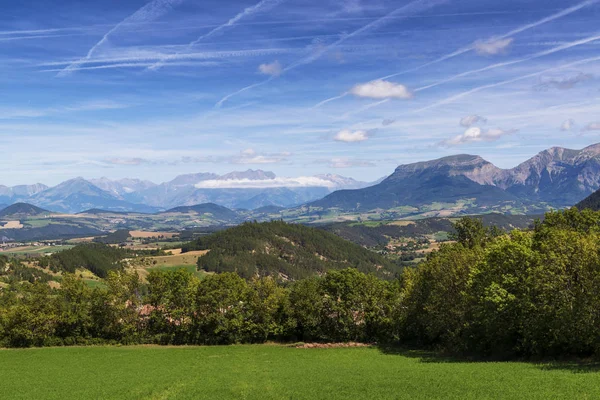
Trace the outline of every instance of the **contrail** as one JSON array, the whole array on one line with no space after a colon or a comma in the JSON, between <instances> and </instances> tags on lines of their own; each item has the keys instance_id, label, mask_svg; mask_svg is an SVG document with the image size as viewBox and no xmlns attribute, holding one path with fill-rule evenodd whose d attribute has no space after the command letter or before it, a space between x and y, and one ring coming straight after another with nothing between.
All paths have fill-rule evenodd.
<instances>
[{"instance_id":1,"label":"contrail","mask_svg":"<svg viewBox=\"0 0 600 400\"><path fill-rule=\"evenodd\" d=\"M286 0L263 0L258 3L250 7L248 7L223 24L216 27L207 33L199 37L187 45L188 49L193 47L204 40L218 33L226 28L231 27L244 18L251 16L255 14L275 7L284 2ZM164 58L148 68L151 70L157 70L177 54L164 57Z\"/></svg>"},{"instance_id":2,"label":"contrail","mask_svg":"<svg viewBox=\"0 0 600 400\"><path fill-rule=\"evenodd\" d=\"M593 57L566 64L560 66L547 69L515 78L499 82L478 87L450 97L430 105L414 111L411 111L410 114L417 113L431 109L441 105L452 103L454 101L480 91L505 85L541 75L546 73L553 72L567 68L596 61L600 61L600 57Z\"/></svg>"},{"instance_id":3,"label":"contrail","mask_svg":"<svg viewBox=\"0 0 600 400\"><path fill-rule=\"evenodd\" d=\"M499 36L491 38L497 40L505 39L525 31L553 21L573 13L581 9L599 2L600 0L587 0L532 23L524 25ZM471 45L460 49L436 59L413 68L374 79L372 81L389 79L401 75L417 71L421 69L461 55L473 50L475 47ZM337 96L320 102L318 105L313 107L314 108L341 97Z\"/></svg>"},{"instance_id":4,"label":"contrail","mask_svg":"<svg viewBox=\"0 0 600 400\"><path fill-rule=\"evenodd\" d=\"M578 41L572 42L547 50L536 53L521 59L500 63L495 64L482 68L465 72L416 89L413 91L417 92L429 89L454 80L477 73L517 64L541 57L584 44L598 40L600 40L600 34L595 36L589 37Z\"/></svg>"},{"instance_id":5,"label":"contrail","mask_svg":"<svg viewBox=\"0 0 600 400\"><path fill-rule=\"evenodd\" d=\"M405 19L411 16L401 14L415 13L427 10L435 6L451 1L449 0L415 0L408 4L395 10L388 14L342 37L333 43L306 57L294 63L283 69L282 74L303 65L309 64L320 58L321 56L344 42L365 32L372 29L376 29L393 19L400 20ZM264 85L273 80L275 78L271 77L263 81L243 88L233 93L226 96L216 103L215 107L219 107L229 99L237 95L250 89Z\"/></svg>"},{"instance_id":6,"label":"contrail","mask_svg":"<svg viewBox=\"0 0 600 400\"><path fill-rule=\"evenodd\" d=\"M568 15L588 6L598 3L600 0L587 0L583 2L542 19L532 23L524 25L502 35L490 38L494 40L500 40L508 38L517 34L563 17ZM460 49L454 52L422 65L414 68L396 73L379 78L377 79L388 79L400 75L420 70L425 67L430 66L473 50L475 46L471 44L470 46Z\"/></svg>"},{"instance_id":7,"label":"contrail","mask_svg":"<svg viewBox=\"0 0 600 400\"><path fill-rule=\"evenodd\" d=\"M148 22L160 17L168 12L174 7L184 2L186 0L153 0L120 22L107 32L88 52L86 56L74 62L61 71L57 76L62 77L68 75L79 67L83 63L91 59L95 51L107 41L111 35L119 30L122 26L133 23L137 23Z\"/></svg>"}]
</instances>

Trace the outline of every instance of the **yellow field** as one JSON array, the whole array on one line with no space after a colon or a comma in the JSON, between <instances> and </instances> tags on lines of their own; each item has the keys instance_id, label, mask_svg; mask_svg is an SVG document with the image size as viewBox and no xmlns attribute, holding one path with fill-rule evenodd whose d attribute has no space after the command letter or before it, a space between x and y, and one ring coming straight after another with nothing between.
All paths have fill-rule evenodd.
<instances>
[{"instance_id":1,"label":"yellow field","mask_svg":"<svg viewBox=\"0 0 600 400\"><path fill-rule=\"evenodd\" d=\"M160 232L140 231L130 231L130 236L135 239L136 238L156 238L160 236L161 236L169 239L179 235L177 234L179 233L167 232Z\"/></svg>"},{"instance_id":2,"label":"yellow field","mask_svg":"<svg viewBox=\"0 0 600 400\"><path fill-rule=\"evenodd\" d=\"M406 226L415 225L415 222L411 221L400 220L398 221L394 221L389 224L392 225L399 226L403 227Z\"/></svg>"},{"instance_id":3,"label":"yellow field","mask_svg":"<svg viewBox=\"0 0 600 400\"><path fill-rule=\"evenodd\" d=\"M21 222L17 220L18 221L9 221L4 225L1 227L4 229L21 229L23 228L23 224L19 223Z\"/></svg>"},{"instance_id":4,"label":"yellow field","mask_svg":"<svg viewBox=\"0 0 600 400\"><path fill-rule=\"evenodd\" d=\"M167 266L190 265L195 265L199 257L207 253L209 251L193 251L185 253L181 253L181 249L176 249L179 250L179 254L170 255L168 256L163 256L149 257L154 266ZM156 264L153 262L156 261Z\"/></svg>"}]
</instances>

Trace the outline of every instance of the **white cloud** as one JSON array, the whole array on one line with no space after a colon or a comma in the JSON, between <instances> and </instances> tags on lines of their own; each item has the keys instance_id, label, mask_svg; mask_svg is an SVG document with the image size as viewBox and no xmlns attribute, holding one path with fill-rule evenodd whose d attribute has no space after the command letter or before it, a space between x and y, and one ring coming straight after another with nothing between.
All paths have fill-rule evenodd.
<instances>
[{"instance_id":1,"label":"white cloud","mask_svg":"<svg viewBox=\"0 0 600 400\"><path fill-rule=\"evenodd\" d=\"M516 130L512 130L492 129L485 130L479 127L469 127L464 133L453 138L445 141L441 142L441 145L449 147L468 143L485 141L490 142L498 140L502 137L516 132Z\"/></svg>"},{"instance_id":2,"label":"white cloud","mask_svg":"<svg viewBox=\"0 0 600 400\"><path fill-rule=\"evenodd\" d=\"M572 119L568 119L561 124L560 130L563 131L569 131L573 130L575 125L575 121Z\"/></svg>"},{"instance_id":3,"label":"white cloud","mask_svg":"<svg viewBox=\"0 0 600 400\"><path fill-rule=\"evenodd\" d=\"M224 188L266 188L289 187L324 187L331 188L335 187L335 182L315 177L299 177L293 178L277 177L273 179L258 180L242 179L218 180L208 180L200 182L194 186L197 188L211 189Z\"/></svg>"},{"instance_id":4,"label":"white cloud","mask_svg":"<svg viewBox=\"0 0 600 400\"><path fill-rule=\"evenodd\" d=\"M469 115L471 116L463 117L460 121L460 125L464 127L470 127L475 124L480 122L485 123L487 122L487 119L483 117L476 115Z\"/></svg>"},{"instance_id":5,"label":"white cloud","mask_svg":"<svg viewBox=\"0 0 600 400\"><path fill-rule=\"evenodd\" d=\"M474 47L477 53L483 55L495 55L500 54L506 52L513 41L513 38L504 38L502 39L492 39L485 41L478 40L474 43Z\"/></svg>"},{"instance_id":6,"label":"white cloud","mask_svg":"<svg viewBox=\"0 0 600 400\"><path fill-rule=\"evenodd\" d=\"M349 143L353 143L365 141L369 138L369 133L363 130L351 131L346 129L338 132L335 136L333 140L337 141Z\"/></svg>"},{"instance_id":7,"label":"white cloud","mask_svg":"<svg viewBox=\"0 0 600 400\"><path fill-rule=\"evenodd\" d=\"M583 129L586 131L595 131L600 130L600 122L593 122L589 124Z\"/></svg>"},{"instance_id":8,"label":"white cloud","mask_svg":"<svg viewBox=\"0 0 600 400\"><path fill-rule=\"evenodd\" d=\"M350 93L356 96L361 97L379 99L397 98L402 99L408 99L413 97L413 93L404 85L382 80L377 80L366 83L355 85L350 91Z\"/></svg>"},{"instance_id":9,"label":"white cloud","mask_svg":"<svg viewBox=\"0 0 600 400\"><path fill-rule=\"evenodd\" d=\"M283 71L282 65L276 60L275 62L262 64L259 67L260 74L261 73L265 75L276 76L280 76Z\"/></svg>"}]
</instances>

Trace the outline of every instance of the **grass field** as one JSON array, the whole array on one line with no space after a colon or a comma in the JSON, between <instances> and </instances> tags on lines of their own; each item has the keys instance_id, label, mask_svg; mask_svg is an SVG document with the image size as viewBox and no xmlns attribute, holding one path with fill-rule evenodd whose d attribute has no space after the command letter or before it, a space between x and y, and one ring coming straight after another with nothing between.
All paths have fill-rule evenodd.
<instances>
[{"instance_id":1,"label":"grass field","mask_svg":"<svg viewBox=\"0 0 600 400\"><path fill-rule=\"evenodd\" d=\"M86 347L12 350L0 350L0 392L5 399L496 399L600 399L600 374L596 365L580 366L569 364L491 363L450 362L413 353L389 353L373 348L299 349L280 346L255 345L218 347Z\"/></svg>"},{"instance_id":2,"label":"grass field","mask_svg":"<svg viewBox=\"0 0 600 400\"><path fill-rule=\"evenodd\" d=\"M176 271L180 269L183 269L202 279L202 278L206 276L207 274L206 272L197 270L197 266L195 265L172 265L168 266L159 266L146 269L149 271L157 270L155 271Z\"/></svg>"}]
</instances>

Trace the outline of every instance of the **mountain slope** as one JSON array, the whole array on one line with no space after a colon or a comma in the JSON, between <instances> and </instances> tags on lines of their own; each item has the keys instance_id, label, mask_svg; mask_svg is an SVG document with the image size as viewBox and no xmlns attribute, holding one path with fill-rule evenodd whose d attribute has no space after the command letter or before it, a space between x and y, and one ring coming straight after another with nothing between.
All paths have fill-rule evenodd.
<instances>
[{"instance_id":1,"label":"mountain slope","mask_svg":"<svg viewBox=\"0 0 600 400\"><path fill-rule=\"evenodd\" d=\"M36 205L52 210L69 213L77 213L89 209L98 208L106 210L119 211L154 212L156 208L143 205L130 203L119 199L82 178L75 178L48 189L35 195L30 198L30 202Z\"/></svg>"},{"instance_id":2,"label":"mountain slope","mask_svg":"<svg viewBox=\"0 0 600 400\"><path fill-rule=\"evenodd\" d=\"M600 188L600 143L580 150L574 150L556 147L544 151L516 167L506 171L503 178L497 182L498 186L509 192L529 201L544 201L556 207L571 206Z\"/></svg>"},{"instance_id":3,"label":"mountain slope","mask_svg":"<svg viewBox=\"0 0 600 400\"><path fill-rule=\"evenodd\" d=\"M16 203L12 205L5 208L0 211L0 218L14 218L16 219L24 217L34 216L42 214L49 214L50 212L48 211L30 204L24 203Z\"/></svg>"},{"instance_id":4,"label":"mountain slope","mask_svg":"<svg viewBox=\"0 0 600 400\"><path fill-rule=\"evenodd\" d=\"M198 267L207 271L220 272L235 271L245 278L268 275L293 280L322 274L328 270L354 267L364 272L373 273L383 277L392 278L398 270L390 261L377 254L328 232L301 225L279 222L247 223L200 238L184 247L184 251L197 250L210 250L207 254L198 259Z\"/></svg>"},{"instance_id":5,"label":"mountain slope","mask_svg":"<svg viewBox=\"0 0 600 400\"><path fill-rule=\"evenodd\" d=\"M384 209L390 209L403 206L411 206L418 207L426 204L437 203L454 203L459 200L474 199L478 207L484 207L501 204L510 204L517 205L521 204L518 198L493 185L477 183L463 174L468 173L473 176L486 169L492 170L491 164L477 156L459 155L426 162L404 165L397 168L394 173L377 185L357 190L346 190L334 192L323 199L309 204L317 207L330 208L334 207L350 211L365 211L379 208Z\"/></svg>"},{"instance_id":6,"label":"mountain slope","mask_svg":"<svg viewBox=\"0 0 600 400\"><path fill-rule=\"evenodd\" d=\"M586 209L590 209L594 211L599 211L600 209L600 190L598 190L575 205L576 208L580 210Z\"/></svg>"},{"instance_id":7,"label":"mountain slope","mask_svg":"<svg viewBox=\"0 0 600 400\"><path fill-rule=\"evenodd\" d=\"M600 188L600 143L580 150L574 150L556 147L543 151L512 169L501 169L480 157L471 155L457 155L436 160L399 166L394 173L379 184L366 189L339 191L309 205L327 208L337 208L349 211L365 211L379 208L386 209L402 206L420 207L437 203L454 203L459 200L472 199L471 212L501 211L510 207L517 207L525 209L540 210L549 207L560 208L573 205Z\"/></svg>"},{"instance_id":8,"label":"mountain slope","mask_svg":"<svg viewBox=\"0 0 600 400\"><path fill-rule=\"evenodd\" d=\"M21 185L10 187L0 185L0 203L12 204L16 202L25 200L34 195L48 188L47 186L39 183L32 185Z\"/></svg>"}]
</instances>

